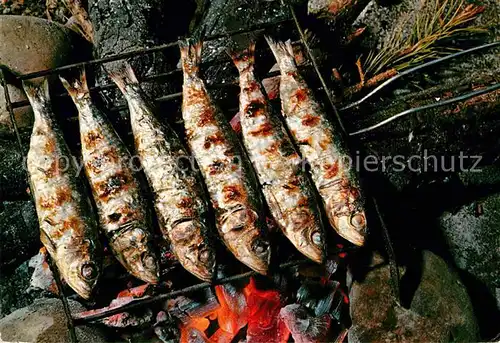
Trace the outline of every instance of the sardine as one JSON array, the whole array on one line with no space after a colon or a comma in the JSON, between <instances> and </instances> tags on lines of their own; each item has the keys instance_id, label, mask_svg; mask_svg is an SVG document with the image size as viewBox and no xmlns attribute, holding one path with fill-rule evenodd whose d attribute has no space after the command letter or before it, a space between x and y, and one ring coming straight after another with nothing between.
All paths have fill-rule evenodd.
<instances>
[{"instance_id":1,"label":"sardine","mask_svg":"<svg viewBox=\"0 0 500 343\"><path fill-rule=\"evenodd\" d=\"M89 299L101 273L102 255L102 249L98 235L98 224L84 185L80 177L74 160L53 115L50 102L47 79L41 86L23 85L34 112L34 123L27 160L27 165L32 193L40 226L41 240L55 262L61 275L71 287L83 298Z\"/></svg>"},{"instance_id":2,"label":"sardine","mask_svg":"<svg viewBox=\"0 0 500 343\"><path fill-rule=\"evenodd\" d=\"M282 106L282 114L285 118L288 127L303 157L309 164L313 181L321 196L329 222L339 235L358 246L364 245L367 232L367 223L364 208L364 201L360 191L359 182L346 147L341 133L333 125L303 78L299 74L294 58L291 43L275 42L270 38L265 37L278 63L281 73L280 94Z\"/></svg>"},{"instance_id":3,"label":"sardine","mask_svg":"<svg viewBox=\"0 0 500 343\"><path fill-rule=\"evenodd\" d=\"M72 98L79 112L79 123L84 169L90 184L99 215L100 226L107 237L112 251L121 264L134 276L146 282L157 283L159 279L159 269L156 255L152 245L153 235L147 204L141 189L139 181L133 165L131 155L106 117L92 102L87 85L85 74L83 70L79 80L74 80L70 83L61 77L62 82Z\"/></svg>"},{"instance_id":4,"label":"sardine","mask_svg":"<svg viewBox=\"0 0 500 343\"><path fill-rule=\"evenodd\" d=\"M267 274L271 254L261 196L258 189L254 173L239 141L222 112L213 103L199 74L199 67L201 56L202 43L181 42L181 61L184 74L182 112L189 147L199 166L207 187L216 218L216 225L223 241L236 258L257 272Z\"/></svg>"},{"instance_id":5,"label":"sardine","mask_svg":"<svg viewBox=\"0 0 500 343\"><path fill-rule=\"evenodd\" d=\"M190 162L191 158L188 154L177 135L170 126L162 125L153 112L150 101L142 90L131 66L127 64L123 72L110 75L125 96L129 107L131 124L135 142L136 151L138 155L154 196L154 203L157 215L163 235L170 241L172 250L184 268L202 280L209 281L213 278L215 266L215 251L209 240L208 206L201 181L195 169L190 167L191 163L187 163L187 168L183 168L183 163Z\"/></svg>"},{"instance_id":6,"label":"sardine","mask_svg":"<svg viewBox=\"0 0 500 343\"><path fill-rule=\"evenodd\" d=\"M284 234L301 253L316 262L321 263L324 258L325 241L318 202L315 197L314 188L302 166L302 160L291 141L280 118L273 114L262 86L257 80L254 74L254 54L255 46L253 42L248 49L238 54L233 53L232 58L239 71L240 97L240 108L243 142L256 172L271 214Z\"/></svg>"}]
</instances>

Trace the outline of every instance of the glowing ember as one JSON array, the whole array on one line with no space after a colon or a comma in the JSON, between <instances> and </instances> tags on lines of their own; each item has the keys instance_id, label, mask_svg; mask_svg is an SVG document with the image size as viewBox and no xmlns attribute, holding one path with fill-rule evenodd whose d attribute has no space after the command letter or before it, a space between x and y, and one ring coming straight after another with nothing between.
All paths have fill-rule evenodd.
<instances>
[{"instance_id":1,"label":"glowing ember","mask_svg":"<svg viewBox=\"0 0 500 343\"><path fill-rule=\"evenodd\" d=\"M248 305L249 316L247 332L247 343L258 342L272 342L276 340L277 334L277 320L278 314L282 306L282 302L279 292L275 290L265 290L263 291L256 288L255 281L252 277L249 284L244 290Z\"/></svg>"},{"instance_id":2,"label":"glowing ember","mask_svg":"<svg viewBox=\"0 0 500 343\"><path fill-rule=\"evenodd\" d=\"M337 318L343 303L349 301L340 288L340 284L336 281L329 280L329 276L326 271L327 277L323 276L315 287L320 287L321 291L308 290L308 286L302 286L302 298L309 299L307 307L302 304L292 304L286 305L279 291L273 289L267 290L259 289L254 278L250 278L249 283L241 290L231 284L219 285L215 287L215 291L218 305L209 307L211 311L190 310L187 315L181 318L181 343L232 342L237 335L241 335L240 331L246 327L246 343L274 342L287 343L291 335L295 342L304 343L328 341L335 337L334 332L339 330L331 330L332 324L332 318ZM345 339L346 330L338 332L337 342L341 342ZM213 328L213 321L217 321L218 328ZM188 298L180 299L176 302L183 302ZM315 304L316 308L309 305ZM300 301L300 296L296 299Z\"/></svg>"},{"instance_id":3,"label":"glowing ember","mask_svg":"<svg viewBox=\"0 0 500 343\"><path fill-rule=\"evenodd\" d=\"M216 295L220 305L220 308L217 312L217 320L220 328L224 331L234 336L238 333L240 329L247 325L248 321L247 301L243 293L230 284L226 285L216 286Z\"/></svg>"}]
</instances>

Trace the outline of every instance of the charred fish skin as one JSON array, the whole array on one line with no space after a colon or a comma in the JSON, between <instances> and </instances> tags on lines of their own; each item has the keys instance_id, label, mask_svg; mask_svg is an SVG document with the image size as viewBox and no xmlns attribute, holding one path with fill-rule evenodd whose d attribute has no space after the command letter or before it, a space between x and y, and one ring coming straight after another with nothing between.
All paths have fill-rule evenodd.
<instances>
[{"instance_id":1,"label":"charred fish skin","mask_svg":"<svg viewBox=\"0 0 500 343\"><path fill-rule=\"evenodd\" d=\"M182 162L189 162L191 158L182 144L179 138L172 128L163 124L156 118L149 100L142 90L131 66L127 64L125 69L119 74L110 75L124 95L128 103L136 150L154 195L154 203L157 215L163 235L170 241L172 250L183 267L197 277L205 281L212 281L215 270L215 252L209 236L208 206L201 181L194 168L183 168Z\"/></svg>"},{"instance_id":2,"label":"charred fish skin","mask_svg":"<svg viewBox=\"0 0 500 343\"><path fill-rule=\"evenodd\" d=\"M254 60L255 42L249 48L240 53L232 53L232 59L239 72L240 96L240 110L243 141L251 161L255 169L271 214L284 234L300 252L312 260L319 263L323 262L325 253L325 240L318 203L316 199L313 186L302 167L302 160L292 143L280 119L273 114L262 86L257 80L254 73Z\"/></svg>"},{"instance_id":3,"label":"charred fish skin","mask_svg":"<svg viewBox=\"0 0 500 343\"><path fill-rule=\"evenodd\" d=\"M223 114L213 103L199 74L202 43L180 42L181 54L181 61L184 75L182 113L189 147L196 160L207 187L211 202L215 212L217 229L224 243L237 259L258 273L267 274L271 255L268 234L263 213L263 205L253 171L240 143Z\"/></svg>"},{"instance_id":4,"label":"charred fish skin","mask_svg":"<svg viewBox=\"0 0 500 343\"><path fill-rule=\"evenodd\" d=\"M280 93L282 104L282 113L293 137L301 152L302 156L309 164L313 181L321 196L329 222L340 236L358 246L364 245L367 233L367 223L364 208L364 201L360 191L359 181L351 163L345 163L351 160L340 132L334 128L321 106L297 70L290 42L275 42L271 38L265 37L278 63L281 73Z\"/></svg>"},{"instance_id":5,"label":"charred fish skin","mask_svg":"<svg viewBox=\"0 0 500 343\"><path fill-rule=\"evenodd\" d=\"M98 212L100 226L107 237L112 251L121 264L134 276L148 283L157 283L159 279L159 271L158 262L152 242L153 235L148 208L136 173L133 168L132 157L104 114L92 103L88 89L83 69L80 80L75 80L71 83L61 78L62 82L72 98L79 112L79 122L84 170L90 184Z\"/></svg>"},{"instance_id":6,"label":"charred fish skin","mask_svg":"<svg viewBox=\"0 0 500 343\"><path fill-rule=\"evenodd\" d=\"M27 157L27 166L33 198L35 202L40 228L42 242L56 264L62 276L70 286L84 299L90 298L101 273L102 249L99 238L97 221L83 183L68 147L56 122L51 108L47 80L39 86L24 84L25 91L33 109L35 119L30 142L30 147Z\"/></svg>"}]
</instances>

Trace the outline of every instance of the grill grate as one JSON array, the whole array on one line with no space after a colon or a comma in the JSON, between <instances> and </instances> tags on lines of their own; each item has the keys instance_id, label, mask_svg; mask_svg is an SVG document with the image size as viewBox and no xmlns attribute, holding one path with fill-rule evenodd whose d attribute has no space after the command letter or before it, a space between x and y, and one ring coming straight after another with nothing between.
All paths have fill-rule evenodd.
<instances>
[{"instance_id":1,"label":"grill grate","mask_svg":"<svg viewBox=\"0 0 500 343\"><path fill-rule=\"evenodd\" d=\"M160 294L156 296L139 299L125 305L103 311L93 315L83 317L78 315L74 318L69 311L67 300L60 281L57 277L58 273L57 268L54 263L50 263L50 267L57 282L58 289L68 322L71 342L77 342L74 327L80 325L116 314L135 309L173 297L189 293L212 286L208 283L202 283L168 293ZM299 40L305 48L307 54L313 65L315 71L324 91L328 98L331 108L334 112L341 128L345 131L331 94L320 72L314 57L305 39L303 30L293 8L288 5L292 19L281 20L263 24L252 25L248 27L220 34L204 37L205 42L222 38L229 37L239 34L265 30L279 25L293 21L299 35ZM145 49L135 50L103 58L67 65L55 68L17 76L17 80L27 80L39 77L56 74L72 69L89 66L97 66L110 62L162 51L177 46L179 42L173 42ZM4 88L6 104L10 115L13 133L16 137L21 154L23 155L26 148L23 144L15 119L13 109L29 105L28 101L11 102L4 72L0 67L0 83ZM404 75L415 72L421 68L417 67L395 76L377 88L365 98L344 107L341 111L357 106L369 96ZM142 82L152 82L181 72L181 69L177 68L168 72L144 77ZM217 280L214 284L221 284L250 277L255 273L251 271ZM89 88L92 93L116 88L114 82ZM307 259L280 264L279 269L281 270L307 263ZM177 99L183 95L179 92L160 97L154 100L161 102ZM214 88L235 87L236 83L221 83L217 84L209 84L207 88ZM114 112L124 110L127 105L113 106L109 111ZM448 103L463 100L463 96L449 99ZM432 64L440 63L451 57L434 60ZM496 42L479 48L498 46L500 42ZM218 60L209 64L212 65L226 62L226 60ZM480 49L476 48L465 51L466 54ZM267 76L279 75L279 72L271 72ZM68 93L55 95L57 96L68 96ZM209 63L202 63L205 67ZM460 53L453 57L459 57Z\"/></svg>"},{"instance_id":2,"label":"grill grate","mask_svg":"<svg viewBox=\"0 0 500 343\"><path fill-rule=\"evenodd\" d=\"M68 322L71 342L77 342L75 327L93 321L138 308L177 296L186 294L209 287L215 284L222 284L250 277L256 273L252 271L216 280L213 284L201 283L168 293L136 300L123 306L106 310L90 316L74 316L70 313L66 295L63 291L61 282L56 282L58 290ZM157 52L161 52L167 49L178 46L178 41L149 48L136 50L103 58L63 66L55 68L17 76L18 81L27 80L50 75L58 74L64 71L82 67L102 65L106 63ZM13 110L23 106L30 105L28 101L11 102L8 91L8 85L6 81L4 71L0 68L0 82L4 89L6 102L12 125L13 133L16 137L21 154L23 155L26 148L23 143L16 123ZM235 30L220 34L208 36L202 40L205 42L227 37L231 37L238 34L262 31L291 21L291 19L285 19L263 24L253 25L246 28ZM168 72L150 76L143 78L142 82L152 82L182 72L181 68L177 68ZM278 269L282 270L310 262L304 259L281 264ZM114 82L89 88L92 93L116 88ZM183 94L179 92L156 98L157 103L180 98ZM216 88L235 87L236 83L207 84L207 88ZM293 10L290 6L291 13L298 31L303 32ZM58 274L57 266L50 262L49 266L56 279ZM112 107L109 111L114 112L126 109L126 105ZM228 60L219 60L209 64L213 65L226 62ZM279 71L267 74L268 77L278 75ZM56 97L69 96L65 93L56 95ZM209 63L201 63L205 66Z\"/></svg>"}]
</instances>

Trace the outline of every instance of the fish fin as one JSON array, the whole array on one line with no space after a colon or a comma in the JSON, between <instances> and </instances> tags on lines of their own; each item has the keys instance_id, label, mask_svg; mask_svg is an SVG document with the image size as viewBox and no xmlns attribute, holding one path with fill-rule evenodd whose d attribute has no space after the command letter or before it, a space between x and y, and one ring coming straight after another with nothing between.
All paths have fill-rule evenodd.
<instances>
[{"instance_id":1,"label":"fish fin","mask_svg":"<svg viewBox=\"0 0 500 343\"><path fill-rule=\"evenodd\" d=\"M75 100L78 100L84 98L90 98L89 89L87 83L85 69L81 67L79 79L76 78L70 81L67 79L60 76L60 79L63 85L66 89L71 97Z\"/></svg>"},{"instance_id":2,"label":"fish fin","mask_svg":"<svg viewBox=\"0 0 500 343\"><path fill-rule=\"evenodd\" d=\"M238 52L230 50L228 50L228 53L231 57L237 69L241 72L245 71L253 67L255 60L255 43L256 42L252 41L247 49Z\"/></svg>"},{"instance_id":3,"label":"fish fin","mask_svg":"<svg viewBox=\"0 0 500 343\"><path fill-rule=\"evenodd\" d=\"M127 62L125 62L124 67L116 71L110 72L109 73L110 78L114 81L121 91L124 92L127 85L138 85L139 82L131 65Z\"/></svg>"},{"instance_id":4,"label":"fish fin","mask_svg":"<svg viewBox=\"0 0 500 343\"><path fill-rule=\"evenodd\" d=\"M182 68L185 74L190 75L196 75L199 71L199 66L201 62L201 54L203 42L201 40L195 41L187 39L183 41L179 41L179 45L181 54L181 60Z\"/></svg>"},{"instance_id":5,"label":"fish fin","mask_svg":"<svg viewBox=\"0 0 500 343\"><path fill-rule=\"evenodd\" d=\"M34 84L28 81L22 81L23 87L28 98L31 103L37 102L46 103L50 103L50 99L48 79L46 77L41 84Z\"/></svg>"},{"instance_id":6,"label":"fish fin","mask_svg":"<svg viewBox=\"0 0 500 343\"><path fill-rule=\"evenodd\" d=\"M264 36L279 65L281 72L291 71L295 71L297 69L294 57L293 50L290 39L285 43L281 41L274 41L270 36Z\"/></svg>"}]
</instances>

